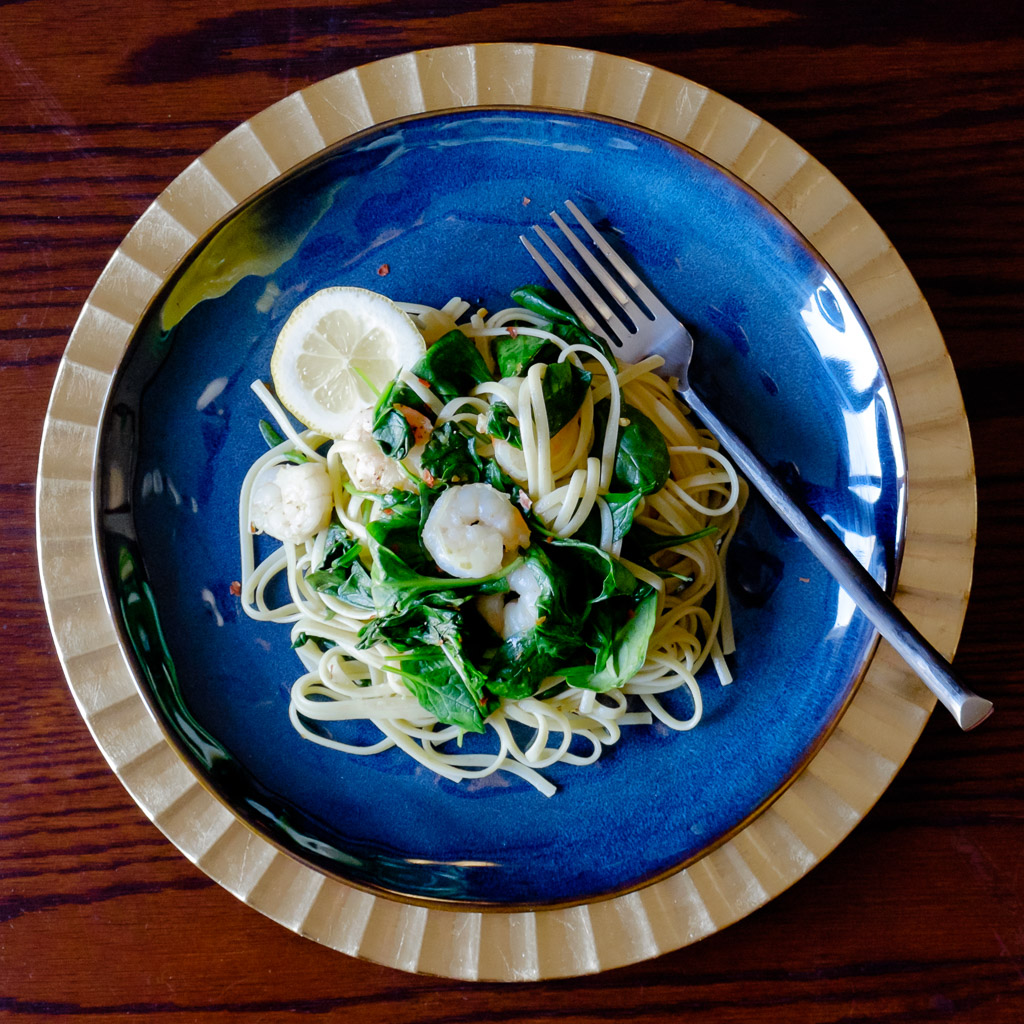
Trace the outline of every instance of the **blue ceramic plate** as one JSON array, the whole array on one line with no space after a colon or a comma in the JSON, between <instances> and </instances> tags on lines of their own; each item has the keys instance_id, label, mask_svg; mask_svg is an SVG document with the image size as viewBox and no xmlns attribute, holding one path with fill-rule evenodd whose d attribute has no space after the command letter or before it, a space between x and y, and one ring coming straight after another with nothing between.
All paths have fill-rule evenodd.
<instances>
[{"instance_id":1,"label":"blue ceramic plate","mask_svg":"<svg viewBox=\"0 0 1024 1024\"><path fill-rule=\"evenodd\" d=\"M294 307L314 290L332 284L361 285L399 299L442 305L453 294L495 310L516 285L540 280L517 235L567 198L574 199L689 324L697 344L693 376L709 400L782 471L890 589L902 544L905 489L901 432L885 369L863 321L828 268L785 219L729 174L688 149L637 128L597 118L539 111L474 109L389 123L356 136L283 179L241 208L194 251L139 326L107 406L101 445L102 479L128 481L121 502L109 489L101 496L100 533L106 581L144 696L190 767L245 821L285 851L352 884L410 899L513 908L589 901L654 881L725 840L783 790L823 741L851 696L875 646L875 632L828 576L755 496L729 556L737 645L731 686L703 679L704 719L692 733L634 727L594 765L549 770L560 791L549 800L509 775L456 785L428 773L396 750L372 758L343 755L302 740L288 723L288 690L301 669L284 626L252 622L230 587L239 577L237 499L244 472L265 447L256 425L264 413L249 384L268 375L275 335Z\"/></svg>"}]
</instances>

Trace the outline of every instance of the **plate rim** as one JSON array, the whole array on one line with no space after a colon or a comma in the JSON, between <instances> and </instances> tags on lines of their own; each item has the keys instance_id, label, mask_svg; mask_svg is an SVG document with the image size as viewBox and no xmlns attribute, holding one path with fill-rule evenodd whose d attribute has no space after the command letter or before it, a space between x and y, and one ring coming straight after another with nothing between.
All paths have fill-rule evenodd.
<instances>
[{"instance_id":1,"label":"plate rim","mask_svg":"<svg viewBox=\"0 0 1024 1024\"><path fill-rule=\"evenodd\" d=\"M83 307L58 370L44 424L37 483L37 541L44 600L57 651L72 694L99 748L134 800L181 852L226 889L294 931L350 954L409 971L464 979L527 980L586 974L656 956L717 931L777 896L828 854L876 802L912 749L936 701L882 642L838 724L772 806L688 867L631 892L569 907L529 910L454 909L395 902L320 873L251 831L204 788L171 748L138 692L108 612L93 533L93 460L88 457L99 436L99 411L139 315L207 229L275 178L354 134L405 116L474 107L526 107L611 117L675 140L723 167L780 212L823 258L853 298L887 366L905 434L908 522L895 599L944 654L951 655L963 624L973 560L976 500L969 430L952 364L924 298L886 236L839 181L792 140L747 110L689 79L628 59L588 50L542 44L495 43L415 51L348 70L292 94L243 123L192 162L144 212L109 261ZM915 487L915 452L929 495L925 503ZM932 401L922 409L912 396L924 378ZM940 548L944 573L929 572L930 552ZM873 270L888 270L880 288ZM900 368L894 372L883 336Z\"/></svg>"}]
</instances>

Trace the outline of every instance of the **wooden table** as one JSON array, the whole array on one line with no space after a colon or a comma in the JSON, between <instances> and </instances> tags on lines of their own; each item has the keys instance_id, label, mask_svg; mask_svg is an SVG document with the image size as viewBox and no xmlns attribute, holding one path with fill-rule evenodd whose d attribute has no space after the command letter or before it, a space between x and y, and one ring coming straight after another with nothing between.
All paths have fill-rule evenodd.
<instances>
[{"instance_id":1,"label":"wooden table","mask_svg":"<svg viewBox=\"0 0 1024 1024\"><path fill-rule=\"evenodd\" d=\"M25 0L0 6L0 405L8 418L2 461L3 586L0 596L3 677L0 758L0 1018L104 1022L144 1015L155 1022L318 1019L334 1015L353 1021L696 1020L703 1022L1020 1022L1024 1017L1024 810L1020 746L1024 735L1024 544L1024 398L1024 202L1024 26L1016 2L826 3L593 2L385 4L359 2L266 4L245 0L109 5L77 0ZM399 973L316 946L247 908L186 861L130 801L91 740L65 685L44 616L34 548L34 484L41 427L56 368L79 309L113 249L146 206L191 160L237 124L298 88L378 57L458 42L505 40L567 43L629 56L689 77L752 109L812 152L850 188L893 240L934 310L959 376L975 446L979 507L975 581L956 664L969 684L997 702L997 716L967 736L938 711L896 781L850 838L799 884L741 923L676 953L594 977L513 987L445 981Z\"/></svg>"}]
</instances>

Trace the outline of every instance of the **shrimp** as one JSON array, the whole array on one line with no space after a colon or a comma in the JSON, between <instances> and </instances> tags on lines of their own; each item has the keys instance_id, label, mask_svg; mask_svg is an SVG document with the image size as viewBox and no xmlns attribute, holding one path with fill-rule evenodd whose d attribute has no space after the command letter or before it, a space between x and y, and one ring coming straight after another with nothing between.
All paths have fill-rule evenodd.
<instances>
[{"instance_id":1,"label":"shrimp","mask_svg":"<svg viewBox=\"0 0 1024 1024\"><path fill-rule=\"evenodd\" d=\"M360 490L384 494L396 489L412 489L412 484L398 461L385 455L372 435L373 409L367 409L362 412L335 444L343 465L354 487ZM410 453L410 457L415 461L423 449L426 438L421 441L418 432L416 436L417 446Z\"/></svg>"},{"instance_id":2,"label":"shrimp","mask_svg":"<svg viewBox=\"0 0 1024 1024\"><path fill-rule=\"evenodd\" d=\"M264 532L279 540L300 543L309 539L328 526L332 507L330 478L323 464L318 462L309 462L297 465L286 465L278 467L272 476L266 475L254 488L251 500L252 528L257 532Z\"/></svg>"},{"instance_id":3,"label":"shrimp","mask_svg":"<svg viewBox=\"0 0 1024 1024\"><path fill-rule=\"evenodd\" d=\"M509 594L495 594L482 596L477 599L477 607L485 621L506 640L535 627L539 620L539 601L542 591L537 575L528 566L521 566L508 575L509 591L516 596L508 601Z\"/></svg>"},{"instance_id":4,"label":"shrimp","mask_svg":"<svg viewBox=\"0 0 1024 1024\"><path fill-rule=\"evenodd\" d=\"M453 576L466 579L492 575L500 569L508 556L530 545L529 528L506 494L484 483L474 483L449 487L432 507L422 530L422 544L441 569Z\"/></svg>"}]
</instances>

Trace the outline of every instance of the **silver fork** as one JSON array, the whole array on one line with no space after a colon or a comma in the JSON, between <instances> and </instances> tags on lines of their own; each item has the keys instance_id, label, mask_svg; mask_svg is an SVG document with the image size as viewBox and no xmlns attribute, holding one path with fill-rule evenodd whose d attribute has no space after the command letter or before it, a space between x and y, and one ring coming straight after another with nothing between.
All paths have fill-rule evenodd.
<instances>
[{"instance_id":1,"label":"silver fork","mask_svg":"<svg viewBox=\"0 0 1024 1024\"><path fill-rule=\"evenodd\" d=\"M688 372L694 344L690 332L631 269L570 200L565 205L603 258L586 246L555 211L549 215L611 300L607 302L539 224L532 227L576 287L571 287L525 235L519 237L537 264L585 327L602 338L626 361L635 362L654 353L664 358L663 374L678 378L677 393L721 443L752 486L756 488L863 611L871 622L951 713L964 731L974 728L992 713L992 703L968 690L953 673L949 665L896 606L880 586L813 509L791 496L765 462L705 404L689 383ZM579 295L584 295L604 324L597 321ZM623 282L647 309L642 309L622 286Z\"/></svg>"}]
</instances>

